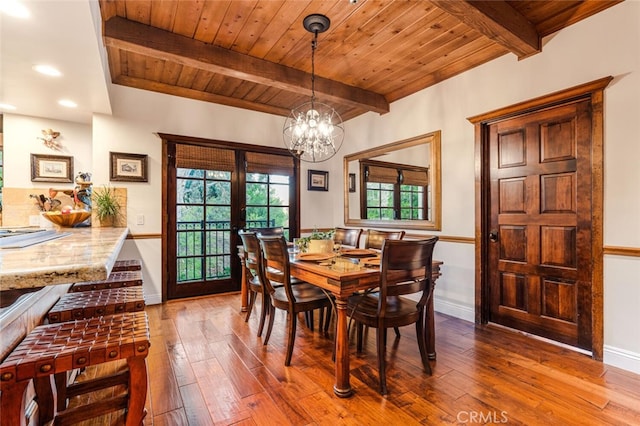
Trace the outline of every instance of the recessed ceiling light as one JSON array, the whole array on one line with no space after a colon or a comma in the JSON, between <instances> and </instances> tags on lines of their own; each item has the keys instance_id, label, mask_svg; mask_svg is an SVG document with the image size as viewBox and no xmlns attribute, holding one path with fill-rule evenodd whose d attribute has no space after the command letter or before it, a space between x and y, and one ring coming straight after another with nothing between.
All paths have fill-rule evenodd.
<instances>
[{"instance_id":1,"label":"recessed ceiling light","mask_svg":"<svg viewBox=\"0 0 640 426\"><path fill-rule=\"evenodd\" d=\"M30 17L30 11L21 1L17 0L0 0L0 12L1 12L13 17L26 19Z\"/></svg>"},{"instance_id":2,"label":"recessed ceiling light","mask_svg":"<svg viewBox=\"0 0 640 426\"><path fill-rule=\"evenodd\" d=\"M77 103L67 99L63 99L58 101L59 105L71 108L73 108L77 107Z\"/></svg>"},{"instance_id":3,"label":"recessed ceiling light","mask_svg":"<svg viewBox=\"0 0 640 426\"><path fill-rule=\"evenodd\" d=\"M36 65L32 68L36 71L42 74L50 76L57 77L61 76L62 74L59 70L51 66L47 65Z\"/></svg>"},{"instance_id":4,"label":"recessed ceiling light","mask_svg":"<svg viewBox=\"0 0 640 426\"><path fill-rule=\"evenodd\" d=\"M5 110L7 111L12 110L16 110L16 107L12 105L3 103L0 103L0 110Z\"/></svg>"}]
</instances>

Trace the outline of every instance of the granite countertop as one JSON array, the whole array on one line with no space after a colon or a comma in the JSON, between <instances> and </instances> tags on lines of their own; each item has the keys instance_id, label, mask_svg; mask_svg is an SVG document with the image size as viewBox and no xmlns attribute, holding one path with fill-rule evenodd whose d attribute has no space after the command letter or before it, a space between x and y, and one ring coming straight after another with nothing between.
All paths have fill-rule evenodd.
<instances>
[{"instance_id":1,"label":"granite countertop","mask_svg":"<svg viewBox=\"0 0 640 426\"><path fill-rule=\"evenodd\" d=\"M128 233L128 228L90 227L86 228L61 228L57 232L70 234L59 238L22 248L8 249L0 249L0 291L34 288L50 285L105 279L107 278L116 260Z\"/></svg>"}]
</instances>

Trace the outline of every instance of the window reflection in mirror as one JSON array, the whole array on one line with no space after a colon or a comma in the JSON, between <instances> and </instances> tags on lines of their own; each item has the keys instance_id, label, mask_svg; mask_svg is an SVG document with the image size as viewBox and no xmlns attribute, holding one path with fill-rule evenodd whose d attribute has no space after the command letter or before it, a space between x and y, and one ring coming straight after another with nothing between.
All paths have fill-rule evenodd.
<instances>
[{"instance_id":1,"label":"window reflection in mirror","mask_svg":"<svg viewBox=\"0 0 640 426\"><path fill-rule=\"evenodd\" d=\"M344 157L344 173L345 225L378 227L435 230L441 230L440 139L440 130L428 134L350 154ZM355 191L349 191L349 174L355 175Z\"/></svg>"}]
</instances>

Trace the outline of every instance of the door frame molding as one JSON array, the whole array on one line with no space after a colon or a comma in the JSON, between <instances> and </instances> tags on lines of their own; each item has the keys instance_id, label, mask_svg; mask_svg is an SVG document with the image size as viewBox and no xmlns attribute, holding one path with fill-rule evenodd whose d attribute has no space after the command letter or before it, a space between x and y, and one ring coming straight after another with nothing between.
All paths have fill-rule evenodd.
<instances>
[{"instance_id":1,"label":"door frame molding","mask_svg":"<svg viewBox=\"0 0 640 426\"><path fill-rule=\"evenodd\" d=\"M485 113L467 118L474 125L475 191L475 324L486 324L489 318L488 251L490 185L489 152L489 126L496 122L577 100L589 100L591 104L592 118L592 233L592 349L592 357L597 360L603 360L604 333L603 318L603 171L604 164L603 145L604 134L603 127L604 90L613 79L612 75L597 80Z\"/></svg>"}]
</instances>

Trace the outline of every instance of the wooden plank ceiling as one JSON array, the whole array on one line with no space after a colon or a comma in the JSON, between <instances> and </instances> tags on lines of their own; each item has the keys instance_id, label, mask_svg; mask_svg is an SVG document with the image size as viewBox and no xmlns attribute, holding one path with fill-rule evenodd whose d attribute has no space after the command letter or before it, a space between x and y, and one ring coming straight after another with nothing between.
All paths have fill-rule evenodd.
<instances>
[{"instance_id":1,"label":"wooden plank ceiling","mask_svg":"<svg viewBox=\"0 0 640 426\"><path fill-rule=\"evenodd\" d=\"M557 1L529 0L510 1L424 0L359 0L353 3L348 0L197 0L100 0L104 40L107 50L112 81L117 84L205 101L286 116L293 107L308 101L311 94L311 41L314 36L302 27L303 17L313 13L322 13L331 19L331 28L318 36L315 66L317 99L332 105L347 120L369 111L380 113L388 112L390 103L506 54L513 54L522 60L541 51L541 38L617 4L622 0Z\"/></svg>"}]
</instances>

